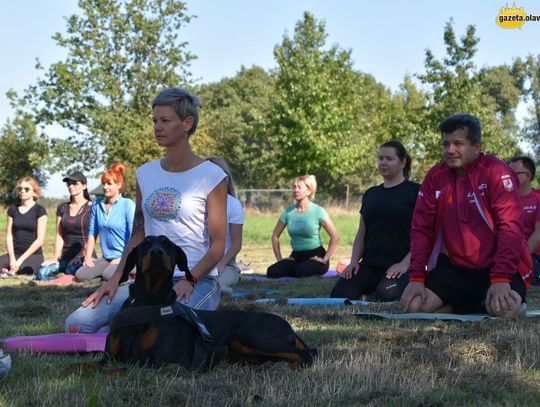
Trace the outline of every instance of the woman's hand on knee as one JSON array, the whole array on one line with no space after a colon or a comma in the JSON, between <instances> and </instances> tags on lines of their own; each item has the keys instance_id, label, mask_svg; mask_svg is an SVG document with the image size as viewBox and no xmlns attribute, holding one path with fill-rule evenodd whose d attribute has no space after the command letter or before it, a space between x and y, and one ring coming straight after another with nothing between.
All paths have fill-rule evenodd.
<instances>
[{"instance_id":1,"label":"woman's hand on knee","mask_svg":"<svg viewBox=\"0 0 540 407\"><path fill-rule=\"evenodd\" d=\"M409 268L409 265L401 262L394 264L389 268L388 269L386 273L386 277L390 279L394 278L398 278L407 272Z\"/></svg>"},{"instance_id":2,"label":"woman's hand on knee","mask_svg":"<svg viewBox=\"0 0 540 407\"><path fill-rule=\"evenodd\" d=\"M351 279L354 274L355 276L358 272L359 267L359 263L357 262L351 262L350 264L346 266L344 270L341 273L341 277L345 279Z\"/></svg>"},{"instance_id":3,"label":"woman's hand on knee","mask_svg":"<svg viewBox=\"0 0 540 407\"><path fill-rule=\"evenodd\" d=\"M95 264L94 265L94 261L92 257L85 256L84 260L83 265L88 268L93 268Z\"/></svg>"},{"instance_id":4,"label":"woman's hand on knee","mask_svg":"<svg viewBox=\"0 0 540 407\"><path fill-rule=\"evenodd\" d=\"M318 256L314 256L310 258L313 260L314 260L323 264L327 264L327 262L321 257Z\"/></svg>"},{"instance_id":5,"label":"woman's hand on knee","mask_svg":"<svg viewBox=\"0 0 540 407\"><path fill-rule=\"evenodd\" d=\"M85 300L82 304L83 307L86 307L92 304L92 308L94 308L98 305L101 300L103 296L107 295L107 303L110 304L118 288L118 282L112 279L106 282Z\"/></svg>"}]
</instances>

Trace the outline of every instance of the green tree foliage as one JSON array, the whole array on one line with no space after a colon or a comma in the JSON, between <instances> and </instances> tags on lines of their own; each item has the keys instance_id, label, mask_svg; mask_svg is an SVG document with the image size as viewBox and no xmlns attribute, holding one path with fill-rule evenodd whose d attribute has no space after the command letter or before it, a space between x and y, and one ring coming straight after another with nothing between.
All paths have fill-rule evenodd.
<instances>
[{"instance_id":1,"label":"green tree foliage","mask_svg":"<svg viewBox=\"0 0 540 407\"><path fill-rule=\"evenodd\" d=\"M275 47L274 54L278 64L276 88L277 89L269 125L269 136L276 148L274 159L282 170L284 176L289 177L310 173L317 175L320 183L328 188L335 186L345 175L355 172L361 152L372 151L375 140L360 130L368 130L370 120L362 116L361 101L361 94L366 78L352 69L351 52L334 45L325 50L327 36L324 21L317 21L312 14L305 12L302 20L297 23L292 38L285 35L281 44Z\"/></svg>"},{"instance_id":2,"label":"green tree foliage","mask_svg":"<svg viewBox=\"0 0 540 407\"><path fill-rule=\"evenodd\" d=\"M67 17L67 34L55 33L54 38L57 44L68 52L65 60L52 64L38 82L27 90L25 97L36 110L36 121L47 124L56 123L73 132L69 139L53 139L50 144L57 159L56 168L65 171L68 166L81 166L85 169L96 169L120 161L127 165L130 173L127 184L133 184L133 170L139 165L160 155L160 150L152 136L150 103L158 91L166 87L186 85L189 75L187 69L193 57L186 49L186 43L179 40L177 30L190 21L190 17L186 13L185 3L177 0L79 0L80 14Z\"/></svg>"},{"instance_id":3,"label":"green tree foliage","mask_svg":"<svg viewBox=\"0 0 540 407\"><path fill-rule=\"evenodd\" d=\"M272 157L275 149L270 142L267 132L268 122L270 115L271 103L275 94L275 77L256 65L249 68L242 67L234 78L226 78L216 83L202 85L198 90L202 102L201 115L201 128L198 132L209 138L198 151L204 155L219 155L227 161L238 186L245 188L256 188L273 187L279 184L278 170ZM195 135L198 139L200 134Z\"/></svg>"},{"instance_id":4,"label":"green tree foliage","mask_svg":"<svg viewBox=\"0 0 540 407\"><path fill-rule=\"evenodd\" d=\"M13 120L8 120L0 131L0 161L2 164L0 168L0 203L3 205L8 205L14 202L16 196L13 193L17 180L25 176L31 176L35 178L41 186L44 186L46 181L46 175L43 169L46 163L48 155L48 147L47 138L43 135L38 133L35 123L27 116L19 116Z\"/></svg>"},{"instance_id":5,"label":"green tree foliage","mask_svg":"<svg viewBox=\"0 0 540 407\"><path fill-rule=\"evenodd\" d=\"M426 51L425 66L426 72L418 77L425 86L430 96L427 106L429 129L416 145L415 153L425 160L426 165L430 165L440 160L440 135L437 129L440 122L450 115L461 112L466 112L476 115L481 120L483 127L483 150L497 155L500 159L509 159L516 153L517 147L516 141L505 130L503 118L497 116L497 111L501 111L501 103L515 100L502 91L498 95L504 95L505 98L484 97L489 94L489 89L482 90L483 86L482 78L487 84L497 73L485 72L485 76L476 69L473 60L479 40L475 35L475 26L468 26L465 34L459 41L456 37L452 19L446 26L444 32L444 41L446 45L446 57L441 61L435 58L430 50ZM505 109L511 109L509 104Z\"/></svg>"},{"instance_id":6,"label":"green tree foliage","mask_svg":"<svg viewBox=\"0 0 540 407\"><path fill-rule=\"evenodd\" d=\"M479 72L480 87L482 94L482 101L490 106L495 105L496 109L496 113L504 129L510 134L517 136L519 130L515 115L516 109L523 96L524 91L525 73L525 65L520 59L516 59L512 66L505 65L484 68Z\"/></svg>"},{"instance_id":7,"label":"green tree foliage","mask_svg":"<svg viewBox=\"0 0 540 407\"><path fill-rule=\"evenodd\" d=\"M537 160L540 158L540 56L533 56L528 56L525 64L526 76L526 86L525 93L526 99L529 103L528 112L522 131L522 136L523 140L531 144L535 152Z\"/></svg>"},{"instance_id":8,"label":"green tree foliage","mask_svg":"<svg viewBox=\"0 0 540 407\"><path fill-rule=\"evenodd\" d=\"M380 115L385 125L380 127L386 129L386 134L384 140L396 139L401 141L407 149L412 159L412 164L411 179L420 182L424 177L427 167L430 163L426 163L425 151L423 142L425 135L431 131L430 126L429 112L427 108L430 95L417 87L414 82L411 76L407 75L404 80L399 89L385 105L385 108Z\"/></svg>"}]
</instances>

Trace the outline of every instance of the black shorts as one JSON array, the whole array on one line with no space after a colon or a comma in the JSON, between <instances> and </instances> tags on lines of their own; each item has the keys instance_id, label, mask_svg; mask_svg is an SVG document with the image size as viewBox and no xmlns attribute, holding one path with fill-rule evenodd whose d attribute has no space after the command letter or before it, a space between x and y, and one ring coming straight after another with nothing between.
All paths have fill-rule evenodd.
<instances>
[{"instance_id":1,"label":"black shorts","mask_svg":"<svg viewBox=\"0 0 540 407\"><path fill-rule=\"evenodd\" d=\"M478 269L469 269L452 264L446 255L441 254L438 258L436 267L428 273L425 286L435 293L442 301L446 305L451 305L456 313L486 313L485 304L485 300L487 292L490 286L490 268ZM510 284L511 289L517 292L521 297L523 302L526 302L526 289L523 280L517 272L512 278Z\"/></svg>"}]
</instances>

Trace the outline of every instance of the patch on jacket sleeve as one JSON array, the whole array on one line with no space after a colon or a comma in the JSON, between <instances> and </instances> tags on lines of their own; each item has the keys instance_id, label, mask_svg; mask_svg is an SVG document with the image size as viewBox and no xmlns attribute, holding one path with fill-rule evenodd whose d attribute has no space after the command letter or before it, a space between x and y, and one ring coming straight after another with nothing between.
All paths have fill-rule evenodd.
<instances>
[{"instance_id":1,"label":"patch on jacket sleeve","mask_svg":"<svg viewBox=\"0 0 540 407\"><path fill-rule=\"evenodd\" d=\"M508 174L501 176L502 181L504 189L508 192L512 192L514 189L514 187L512 179L510 175Z\"/></svg>"}]
</instances>

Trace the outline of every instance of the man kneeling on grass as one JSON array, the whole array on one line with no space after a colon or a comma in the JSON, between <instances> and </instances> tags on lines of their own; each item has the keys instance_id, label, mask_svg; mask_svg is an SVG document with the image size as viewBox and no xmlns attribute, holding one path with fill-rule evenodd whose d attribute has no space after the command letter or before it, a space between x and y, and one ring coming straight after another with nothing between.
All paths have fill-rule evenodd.
<instances>
[{"instance_id":1,"label":"man kneeling on grass","mask_svg":"<svg viewBox=\"0 0 540 407\"><path fill-rule=\"evenodd\" d=\"M421 186L413 216L411 234L411 265L409 283L400 299L405 312L429 312L483 313L510 318L523 317L526 313L525 294L532 277L532 261L523 232L522 210L515 176L508 165L493 156L481 154L481 125L477 118L468 114L457 114L446 119L439 126L442 136L444 162L433 167L426 176Z\"/></svg>"}]
</instances>

